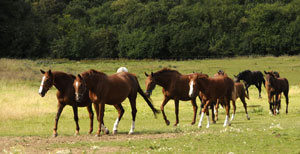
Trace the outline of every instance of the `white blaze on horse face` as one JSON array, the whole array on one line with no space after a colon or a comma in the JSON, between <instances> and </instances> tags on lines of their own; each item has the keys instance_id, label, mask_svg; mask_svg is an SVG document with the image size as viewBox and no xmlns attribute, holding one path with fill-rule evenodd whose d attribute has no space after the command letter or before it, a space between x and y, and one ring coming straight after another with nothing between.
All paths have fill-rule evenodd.
<instances>
[{"instance_id":1,"label":"white blaze on horse face","mask_svg":"<svg viewBox=\"0 0 300 154\"><path fill-rule=\"evenodd\" d=\"M44 82L46 77L44 76L43 76L39 90L39 93L40 95L43 89Z\"/></svg>"},{"instance_id":2,"label":"white blaze on horse face","mask_svg":"<svg viewBox=\"0 0 300 154\"><path fill-rule=\"evenodd\" d=\"M76 89L78 89L78 81L75 82Z\"/></svg>"},{"instance_id":3,"label":"white blaze on horse face","mask_svg":"<svg viewBox=\"0 0 300 154\"><path fill-rule=\"evenodd\" d=\"M189 92L189 96L192 97L193 91L194 81L191 81L189 86L190 86Z\"/></svg>"}]
</instances>

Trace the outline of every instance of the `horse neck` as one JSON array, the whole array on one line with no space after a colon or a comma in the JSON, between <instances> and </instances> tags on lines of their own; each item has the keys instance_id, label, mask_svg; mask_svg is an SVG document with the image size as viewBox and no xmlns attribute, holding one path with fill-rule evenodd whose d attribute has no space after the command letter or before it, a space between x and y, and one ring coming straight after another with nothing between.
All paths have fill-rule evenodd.
<instances>
[{"instance_id":1,"label":"horse neck","mask_svg":"<svg viewBox=\"0 0 300 154\"><path fill-rule=\"evenodd\" d=\"M64 92L67 88L65 87L68 87L71 82L71 85L73 81L69 80L72 78L69 78L67 74L60 73L54 72L53 73L53 80L54 80L53 84L60 92Z\"/></svg>"},{"instance_id":2,"label":"horse neck","mask_svg":"<svg viewBox=\"0 0 300 154\"><path fill-rule=\"evenodd\" d=\"M210 82L209 78L205 77L204 77L200 79L196 79L198 80L196 81L198 85L199 90L205 94L206 94L207 90L206 86L207 88Z\"/></svg>"},{"instance_id":3,"label":"horse neck","mask_svg":"<svg viewBox=\"0 0 300 154\"><path fill-rule=\"evenodd\" d=\"M84 74L82 75L84 80L85 80L87 88L92 91L96 91L94 90L98 88L96 87L99 86L99 83L104 83L106 79L106 76L101 74ZM102 81L100 82L97 81Z\"/></svg>"},{"instance_id":4,"label":"horse neck","mask_svg":"<svg viewBox=\"0 0 300 154\"><path fill-rule=\"evenodd\" d=\"M177 78L177 74L176 76L172 75L169 73L170 74L157 75L155 78L156 83L162 87L165 88L169 87L169 86L174 79Z\"/></svg>"}]
</instances>

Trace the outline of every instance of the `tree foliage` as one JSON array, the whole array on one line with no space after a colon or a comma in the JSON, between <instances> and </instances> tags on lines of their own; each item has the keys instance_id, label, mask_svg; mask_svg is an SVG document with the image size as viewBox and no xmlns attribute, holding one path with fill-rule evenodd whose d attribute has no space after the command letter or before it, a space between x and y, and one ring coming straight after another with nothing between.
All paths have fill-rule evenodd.
<instances>
[{"instance_id":1,"label":"tree foliage","mask_svg":"<svg viewBox=\"0 0 300 154\"><path fill-rule=\"evenodd\" d=\"M284 54L294 55L300 53L300 0L203 0L76 0L1 0L0 5L0 57L29 58L41 58L45 57L77 59L92 58L132 58L137 59L148 58L171 59L182 59L216 57L226 57L240 55L264 55L269 54L277 56Z\"/></svg>"}]
</instances>

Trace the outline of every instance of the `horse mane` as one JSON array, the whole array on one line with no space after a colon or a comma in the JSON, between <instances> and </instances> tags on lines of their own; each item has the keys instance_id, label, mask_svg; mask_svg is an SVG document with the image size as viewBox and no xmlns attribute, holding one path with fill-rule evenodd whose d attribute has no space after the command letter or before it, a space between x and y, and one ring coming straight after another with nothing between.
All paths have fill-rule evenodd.
<instances>
[{"instance_id":1,"label":"horse mane","mask_svg":"<svg viewBox=\"0 0 300 154\"><path fill-rule=\"evenodd\" d=\"M251 74L251 71L249 70L245 70L241 72L238 74L242 74L250 72Z\"/></svg>"},{"instance_id":2,"label":"horse mane","mask_svg":"<svg viewBox=\"0 0 300 154\"><path fill-rule=\"evenodd\" d=\"M178 72L178 71L167 68L164 68L160 70L154 73L154 74L158 75L164 73L175 73L179 75L180 75L182 74Z\"/></svg>"},{"instance_id":3,"label":"horse mane","mask_svg":"<svg viewBox=\"0 0 300 154\"><path fill-rule=\"evenodd\" d=\"M87 71L81 74L83 74L96 75L94 74L98 75L102 75L106 76L106 74L102 72L100 72L94 69L91 69Z\"/></svg>"}]
</instances>

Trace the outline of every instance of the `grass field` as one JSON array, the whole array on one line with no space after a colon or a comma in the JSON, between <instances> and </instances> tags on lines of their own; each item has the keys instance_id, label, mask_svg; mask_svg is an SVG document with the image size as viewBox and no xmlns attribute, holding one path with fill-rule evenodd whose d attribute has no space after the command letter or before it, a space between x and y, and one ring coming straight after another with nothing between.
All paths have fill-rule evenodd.
<instances>
[{"instance_id":1,"label":"grass field","mask_svg":"<svg viewBox=\"0 0 300 154\"><path fill-rule=\"evenodd\" d=\"M88 60L78 61L41 59L37 60L24 60L0 59L0 153L131 153L251 153L300 153L300 57L296 56L291 57L283 56L281 57L244 57L220 59L193 60L183 61L145 60ZM240 100L237 101L237 114L231 126L223 127L225 109L220 109L219 121L208 128L197 128L199 117L197 115L197 125L190 126L192 120L193 112L191 103L180 101L179 112L180 123L178 127L171 126L175 121L174 104L171 100L165 107L165 111L171 123L170 127L166 126L161 114L155 119L150 109L142 98L138 95L137 106L138 110L134 135L127 135L131 125L131 111L128 99L124 103L125 114L119 125L119 135L103 135L99 138L93 136L97 129L97 122L94 118L94 131L93 135L88 135L89 123L88 113L85 108L79 108L80 136L74 136L75 130L75 124L71 107L66 107L61 116L58 127L58 138L51 137L57 108L56 91L54 86L43 99L38 95L38 91L42 76L39 69L58 71L64 71L70 73L77 74L92 68L113 75L119 66L124 66L137 75L141 86L145 89L145 72L157 71L165 67L175 69L184 74L195 72L202 72L212 76L221 68L231 77L246 69L263 71L274 70L279 71L281 76L289 79L290 89L289 96L290 100L288 116L284 113L285 107L285 100L283 96L281 114L274 116L269 115L266 91L262 89L262 99L258 99L258 91L254 86L250 86L250 100L246 100L248 105L248 110L251 120L247 120ZM116 110L110 106L106 106L104 121L110 132L117 115ZM159 109L163 98L161 89L158 85L152 95L153 104ZM203 125L207 124L205 119ZM196 101L199 107L199 100Z\"/></svg>"}]
</instances>

